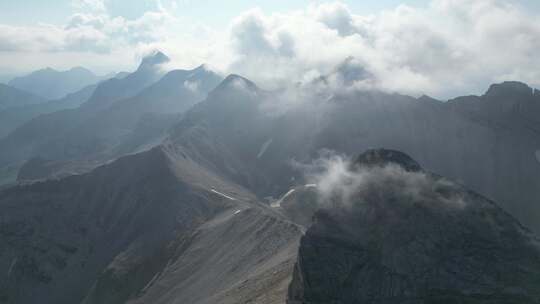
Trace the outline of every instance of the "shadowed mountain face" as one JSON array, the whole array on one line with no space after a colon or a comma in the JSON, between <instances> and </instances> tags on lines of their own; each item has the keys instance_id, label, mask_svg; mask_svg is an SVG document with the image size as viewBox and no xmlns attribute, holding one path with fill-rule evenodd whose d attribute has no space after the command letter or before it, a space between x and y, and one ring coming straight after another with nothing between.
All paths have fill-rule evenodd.
<instances>
[{"instance_id":1,"label":"shadowed mountain face","mask_svg":"<svg viewBox=\"0 0 540 304\"><path fill-rule=\"evenodd\" d=\"M537 238L491 201L448 180L422 171L417 166L411 171L411 159L400 152L385 150L371 150L362 155L354 165L347 178L362 177L361 182L352 190L353 195L344 197L337 193L321 203L324 207L315 214L313 224L302 238L293 279L289 289L288 304L344 303L537 303L540 299L540 244Z\"/></svg>"},{"instance_id":2,"label":"shadowed mountain face","mask_svg":"<svg viewBox=\"0 0 540 304\"><path fill-rule=\"evenodd\" d=\"M33 105L43 103L47 100L30 93L4 84L0 84L0 112L9 109L22 107L28 105Z\"/></svg>"},{"instance_id":3,"label":"shadowed mountain face","mask_svg":"<svg viewBox=\"0 0 540 304\"><path fill-rule=\"evenodd\" d=\"M25 76L16 78L10 81L9 85L19 89L27 91L44 98L50 100L63 98L66 95L78 91L87 86L95 84L104 79L105 78L97 76L87 69L81 67L77 67L66 71L57 71L50 68L42 69Z\"/></svg>"}]
</instances>

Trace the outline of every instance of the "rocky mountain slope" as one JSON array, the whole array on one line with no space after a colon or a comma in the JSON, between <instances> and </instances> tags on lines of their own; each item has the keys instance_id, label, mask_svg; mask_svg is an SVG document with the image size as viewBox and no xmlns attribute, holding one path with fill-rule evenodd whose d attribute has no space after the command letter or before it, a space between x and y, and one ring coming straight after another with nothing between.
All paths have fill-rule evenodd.
<instances>
[{"instance_id":1,"label":"rocky mountain slope","mask_svg":"<svg viewBox=\"0 0 540 304\"><path fill-rule=\"evenodd\" d=\"M0 237L4 245L0 251L0 302L5 303L155 303L238 303L238 301L264 303L284 303L301 229L256 200L250 192L208 171L189 158L177 157L161 147L136 155L125 157L90 173L62 179L9 188L0 192L0 207L2 214L0 225Z\"/></svg>"},{"instance_id":2,"label":"rocky mountain slope","mask_svg":"<svg viewBox=\"0 0 540 304\"><path fill-rule=\"evenodd\" d=\"M280 93L263 91L248 80L238 76L229 76L206 100L187 112L184 118L171 130L168 143L191 148L193 155L214 169L263 196L280 196L301 181L302 174L291 164L313 160L319 151L327 149L348 155L374 147L387 147L407 152L427 169L463 183L473 190L499 202L505 209L535 231L540 231L537 219L540 215L540 163L536 156L540 146L540 138L535 130L517 122L508 127L491 123L485 119L465 113L453 105L475 102L467 99L445 103L429 98L414 98L402 95L370 91L343 92L320 99L316 97L311 101L275 114L267 108L279 103ZM501 103L516 101L520 104L540 104L537 94L530 89L525 97L515 94L510 83L499 84L499 90L507 92ZM479 98L488 101L494 100L490 92ZM531 106L529 113L535 113L535 107Z\"/></svg>"},{"instance_id":3,"label":"rocky mountain slope","mask_svg":"<svg viewBox=\"0 0 540 304\"><path fill-rule=\"evenodd\" d=\"M7 148L0 152L0 160L5 168L19 168L25 162L35 157L52 162L49 167L53 168L41 178L87 171L106 160L134 151L139 151L158 144L165 138L165 130L176 124L165 141L188 148L196 158L254 191L261 196L278 196L290 189L302 175L290 163L308 161L324 148L349 155L373 147L389 147L407 152L429 170L461 182L478 192L498 202L527 226L539 231L538 223L540 190L540 142L536 119L540 102L538 92L523 84L511 82L494 85L482 96L461 97L445 103L426 97L418 98L372 91L352 91L334 92L321 81L317 84L322 94L298 95L299 101L283 100L284 93L263 91L248 79L232 75L208 95L207 100L189 110L185 117L167 115L142 123L142 113L184 111L196 100L202 100L206 94L192 93L197 83L181 77L190 75L187 70L172 73L153 86L142 90L137 96L123 100L129 83L142 87L140 79L154 79L155 75L145 77L149 62L166 62L164 55L157 53L156 58L142 63L139 71L122 79L104 83L81 109L67 113L60 112L36 119L16 130L0 143ZM363 73L341 67L335 71L342 74L343 81L350 82ZM218 77L211 77L208 83L217 84ZM20 175L21 180L40 175ZM212 86L201 89L206 93ZM207 71L201 68L192 71ZM176 104L182 108L170 107Z\"/></svg>"},{"instance_id":4,"label":"rocky mountain slope","mask_svg":"<svg viewBox=\"0 0 540 304\"><path fill-rule=\"evenodd\" d=\"M81 107L38 116L0 140L0 167L18 174L19 184L0 188L0 244L0 289L0 303L164 303L286 303L348 303L366 302L385 303L535 303L539 302L540 265L538 240L525 226L540 232L537 219L540 214L540 138L537 132L539 94L524 84L511 82L493 85L484 95L463 97L444 103L425 96L420 98L367 90L332 90L332 82L352 83L366 73L343 63L331 77L322 77L310 85L299 84L294 91L266 91L242 76L230 75L224 79L202 66L192 70L163 71L161 65L169 59L159 52L143 60L137 72L99 84ZM332 155L354 155L375 146L402 151L415 158L393 150L371 150L357 159L354 165L317 175L307 174L321 162L328 167Z\"/></svg>"},{"instance_id":5,"label":"rocky mountain slope","mask_svg":"<svg viewBox=\"0 0 540 304\"><path fill-rule=\"evenodd\" d=\"M142 153L125 157L85 174L8 188L0 191L0 238L4 245L0 254L0 302L7 303L286 303L356 303L360 300L390 303L463 303L537 303L540 298L540 243L532 233L492 202L460 185L422 170L419 164L403 153L389 150L372 150L360 156L345 177L328 181L335 187L325 187L325 177L295 190L302 198L290 192L283 195L279 206L260 203L255 195L191 156L187 147L163 145Z\"/></svg>"},{"instance_id":6,"label":"rocky mountain slope","mask_svg":"<svg viewBox=\"0 0 540 304\"><path fill-rule=\"evenodd\" d=\"M340 188L320 202L322 208L315 213L313 224L302 238L294 275L289 290L288 303L465 303L538 303L540 299L540 242L533 234L491 201L446 179L423 171L417 163L403 153L389 150L369 150L353 164L350 172L337 182L340 186L349 185L350 194Z\"/></svg>"}]
</instances>

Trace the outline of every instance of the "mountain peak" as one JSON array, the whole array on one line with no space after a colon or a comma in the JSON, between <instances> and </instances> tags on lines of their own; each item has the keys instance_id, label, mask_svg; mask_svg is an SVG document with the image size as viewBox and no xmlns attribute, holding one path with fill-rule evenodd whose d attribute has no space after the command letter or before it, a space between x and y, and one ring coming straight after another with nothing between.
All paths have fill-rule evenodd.
<instances>
[{"instance_id":1,"label":"mountain peak","mask_svg":"<svg viewBox=\"0 0 540 304\"><path fill-rule=\"evenodd\" d=\"M223 82L224 84L228 84L236 81L240 81L245 83L255 85L255 84L246 78L236 74L230 74L225 78Z\"/></svg>"},{"instance_id":2,"label":"mountain peak","mask_svg":"<svg viewBox=\"0 0 540 304\"><path fill-rule=\"evenodd\" d=\"M75 66L77 67L73 67L67 71L70 72L74 72L87 73L94 74L93 72L86 68L81 66Z\"/></svg>"},{"instance_id":3,"label":"mountain peak","mask_svg":"<svg viewBox=\"0 0 540 304\"><path fill-rule=\"evenodd\" d=\"M194 69L194 71L205 70L210 70L208 66L206 64L202 64L200 65Z\"/></svg>"},{"instance_id":4,"label":"mountain peak","mask_svg":"<svg viewBox=\"0 0 540 304\"><path fill-rule=\"evenodd\" d=\"M139 68L145 66L153 66L165 63L170 61L170 58L160 51L154 51L148 55L143 58Z\"/></svg>"},{"instance_id":5,"label":"mountain peak","mask_svg":"<svg viewBox=\"0 0 540 304\"><path fill-rule=\"evenodd\" d=\"M383 166L389 164L394 164L398 165L407 171L414 172L422 170L421 166L413 159L408 155L402 152L394 150L386 149L370 149L358 156L358 157L354 163L354 165L359 166L366 166L370 167L379 166Z\"/></svg>"},{"instance_id":6,"label":"mountain peak","mask_svg":"<svg viewBox=\"0 0 540 304\"><path fill-rule=\"evenodd\" d=\"M432 102L441 103L441 101L430 96L425 94L424 94L417 98L418 101L425 102Z\"/></svg>"},{"instance_id":7,"label":"mountain peak","mask_svg":"<svg viewBox=\"0 0 540 304\"><path fill-rule=\"evenodd\" d=\"M430 174L423 175L420 182L416 180L417 173L399 174L392 172L379 172L363 176L365 184L356 187L353 183L341 183L338 188L347 187L347 201L343 204L336 203L334 198L323 199L320 204L327 207L317 210L310 225L302 238L293 277L289 286L288 303L536 303L540 291L537 284L533 283L540 274L540 249L537 238L523 227L520 223L487 198L445 178ZM400 152L382 149L369 151L361 155L367 163L390 161L405 165L419 166L411 158ZM471 281L467 278L481 278Z\"/></svg>"},{"instance_id":8,"label":"mountain peak","mask_svg":"<svg viewBox=\"0 0 540 304\"><path fill-rule=\"evenodd\" d=\"M217 90L226 90L224 89L231 90L229 89L237 90L254 91L258 89L255 83L241 76L234 74L229 74L216 89Z\"/></svg>"},{"instance_id":9,"label":"mountain peak","mask_svg":"<svg viewBox=\"0 0 540 304\"><path fill-rule=\"evenodd\" d=\"M521 82L515 81L506 81L501 83L496 84L492 84L488 90L485 94L485 96L495 97L496 96L504 97L517 96L533 96L533 89L526 84Z\"/></svg>"},{"instance_id":10,"label":"mountain peak","mask_svg":"<svg viewBox=\"0 0 540 304\"><path fill-rule=\"evenodd\" d=\"M352 56L349 56L340 64L336 67L335 72L342 77L345 84L350 85L357 81L360 81L368 79L373 78L372 74L366 70L364 66L359 60Z\"/></svg>"}]
</instances>

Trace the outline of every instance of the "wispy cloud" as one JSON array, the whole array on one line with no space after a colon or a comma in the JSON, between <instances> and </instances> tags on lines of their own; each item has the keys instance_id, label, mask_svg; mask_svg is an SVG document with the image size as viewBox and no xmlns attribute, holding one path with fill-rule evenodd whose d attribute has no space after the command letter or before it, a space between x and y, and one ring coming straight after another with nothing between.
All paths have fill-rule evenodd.
<instances>
[{"instance_id":1,"label":"wispy cloud","mask_svg":"<svg viewBox=\"0 0 540 304\"><path fill-rule=\"evenodd\" d=\"M342 207L349 208L358 207L367 202L374 204L380 203L385 204L392 202L402 204L423 204L428 207L441 208L462 208L466 206L467 199L466 192L453 182L422 171L408 171L396 164L389 164L371 167L359 166L352 166L350 160L343 156L327 152L310 164L305 164L300 167L305 174L308 182L317 185L316 190L319 200L320 207L325 208Z\"/></svg>"}]
</instances>

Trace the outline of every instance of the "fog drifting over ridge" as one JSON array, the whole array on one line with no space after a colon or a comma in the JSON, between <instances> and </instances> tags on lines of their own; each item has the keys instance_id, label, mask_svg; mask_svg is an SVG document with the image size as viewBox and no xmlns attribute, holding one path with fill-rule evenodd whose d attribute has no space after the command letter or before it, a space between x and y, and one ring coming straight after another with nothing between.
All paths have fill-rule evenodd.
<instances>
[{"instance_id":1,"label":"fog drifting over ridge","mask_svg":"<svg viewBox=\"0 0 540 304\"><path fill-rule=\"evenodd\" d=\"M320 151L320 157L308 164L294 163L297 169L303 173L309 185L314 185L317 193L317 204L323 208L333 208L337 207L350 208L357 208L367 201L376 198L381 201L396 201L401 203L420 202L427 205L437 204L436 208L462 208L466 206L463 195L455 191L456 185L452 182L444 178L440 178L422 170L407 170L399 164L390 162L374 166L367 166L363 164L357 165L348 157L329 150Z\"/></svg>"},{"instance_id":2,"label":"fog drifting over ridge","mask_svg":"<svg viewBox=\"0 0 540 304\"><path fill-rule=\"evenodd\" d=\"M43 24L22 26L0 25L0 61L5 63L0 68L10 71L26 71L39 68L47 61L51 66L70 65L83 65L98 71L107 67L117 70L133 69L134 63L151 50L160 49L172 58L171 68L190 68L204 63L223 74L236 73L253 80L261 86L270 88L313 80L322 75L327 75L346 58L353 56L356 64L368 71L370 77L356 81L351 85L361 88L373 88L415 95L426 94L443 99L459 95L484 92L490 83L516 79L535 87L540 86L540 59L535 53L540 47L540 24L534 21L540 18L511 0L434 0L424 7L402 5L373 15L358 15L340 1L310 5L304 9L279 13L268 12L255 8L237 16L226 29L215 29L173 13L171 3L158 1L158 9L144 13L141 17L131 20L121 17L114 17L107 11L107 0L92 0L73 3L75 12L64 25ZM15 68L8 65L25 59L26 65Z\"/></svg>"}]
</instances>

